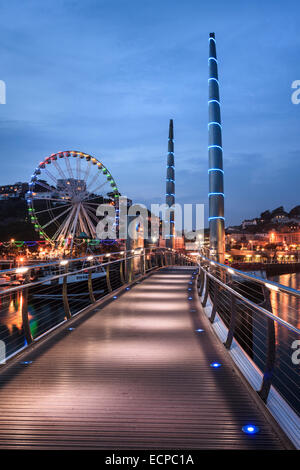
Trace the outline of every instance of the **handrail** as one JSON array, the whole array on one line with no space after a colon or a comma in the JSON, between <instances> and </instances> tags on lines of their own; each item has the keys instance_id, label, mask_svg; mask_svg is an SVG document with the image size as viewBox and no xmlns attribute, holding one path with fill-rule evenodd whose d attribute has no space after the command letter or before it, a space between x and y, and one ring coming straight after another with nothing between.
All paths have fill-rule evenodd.
<instances>
[{"instance_id":1,"label":"handrail","mask_svg":"<svg viewBox=\"0 0 300 470\"><path fill-rule=\"evenodd\" d=\"M174 250L172 252L177 254L175 263L174 256L167 257L162 264L160 255L171 251L171 248L155 247L146 249L139 248L69 259L61 259L54 262L33 265L21 266L24 270L18 273L18 267L3 271L11 276L22 274L22 284L0 290L1 303L4 314L16 303L15 311L21 313L21 325L17 327L18 334L11 332L4 322L0 338L8 348L6 356L6 360L10 359L43 336L57 328L92 305L97 301L123 287L126 288L152 270L162 266L179 263L182 258L184 264L192 264L191 258ZM42 270L46 267L59 267L60 271L54 269L56 273L37 280L30 280L30 274L34 271ZM27 301L33 302L39 325L37 331L31 321L31 308ZM83 277L69 280L69 276L76 276L82 273L88 273ZM110 266L114 266L119 264L120 268L110 270ZM80 267L71 265L73 263L81 263ZM146 267L145 263L145 257L149 259ZM116 258L105 260L108 256ZM77 283L83 283L79 289ZM45 305L50 310L45 312ZM61 286L58 290L55 286ZM95 272L95 277L91 276Z\"/></svg>"},{"instance_id":2,"label":"handrail","mask_svg":"<svg viewBox=\"0 0 300 470\"><path fill-rule=\"evenodd\" d=\"M278 343L277 338L279 324L298 338L300 334L299 328L272 312L272 305L270 297L270 291L287 295L299 299L300 292L277 283L248 274L208 258L200 254L200 262L197 262L198 268L198 293L203 307L207 306L208 296L211 301L211 306L206 312L212 324L215 323L217 314L227 329L224 345L228 350L232 349L233 339L238 344L243 356L247 357L247 347L254 355L254 351L258 354L262 380L260 389L258 393L262 400L267 404L272 384L276 383L275 390L279 385L279 390L283 390L283 395L286 405L290 403L289 395L286 395L285 389L293 390L292 394L296 395L295 386L297 381L295 377L296 371L290 369L288 377L286 372L290 367L291 357L286 349L291 347L286 341ZM264 301L260 304L248 298L232 285L228 285L226 279L230 273L230 280L238 282L237 277L252 281L254 287L249 287L249 294L255 295L254 285L260 286L263 291L256 291L263 294ZM257 336L255 342L252 335L253 320L256 324L256 330L264 331L264 338ZM276 357L280 349L279 360L284 362L285 369L277 369ZM284 374L285 382L283 389L282 388L280 372ZM237 316L239 316L239 327L237 327ZM224 331L220 337L224 341ZM240 299L240 305L235 301ZM248 307L247 311L241 306ZM283 358L282 347L285 352ZM217 271L211 273L211 269ZM239 360L237 363L240 367ZM276 374L276 382L274 376Z\"/></svg>"},{"instance_id":3,"label":"handrail","mask_svg":"<svg viewBox=\"0 0 300 470\"><path fill-rule=\"evenodd\" d=\"M35 287L49 281L50 280L54 280L67 277L71 274L76 274L90 270L92 270L98 267L106 266L111 264L120 262L120 261L132 259L138 256L140 256L136 254L130 257L122 258L104 263L102 263L99 265L95 265L87 266L83 268L78 270L65 272L58 274L53 275L44 280L40 280L20 285L7 289L0 290L0 294L7 294L15 292L24 289L24 287L28 288ZM27 273L34 268L28 267Z\"/></svg>"},{"instance_id":4,"label":"handrail","mask_svg":"<svg viewBox=\"0 0 300 470\"><path fill-rule=\"evenodd\" d=\"M272 285L280 291L300 298L300 291L297 290L272 281L267 280L244 272L232 267L218 262L210 259L200 254L200 258L208 262L212 265L215 265L227 270L230 274L232 270L238 275L246 279L254 281L258 283L267 287Z\"/></svg>"},{"instance_id":5,"label":"handrail","mask_svg":"<svg viewBox=\"0 0 300 470\"><path fill-rule=\"evenodd\" d=\"M290 330L298 334L300 334L300 329L292 325L286 321L275 315L269 311L258 304L245 297L231 287L225 284L217 278L207 271L206 270L206 275L207 275L224 288L244 302L256 310L275 321L281 324Z\"/></svg>"},{"instance_id":6,"label":"handrail","mask_svg":"<svg viewBox=\"0 0 300 470\"><path fill-rule=\"evenodd\" d=\"M16 266L16 267L3 270L0 270L0 274L16 274L16 270L20 267L28 267L28 269L35 269L43 267L59 265L61 261L66 260L70 263L77 261L85 260L89 261L89 256L91 256L95 259L121 254L132 253L138 250L150 251L157 250L173 250L170 248L155 247L157 248L149 248L145 249L141 248L138 248L130 250L124 250L117 252L111 252L103 253L96 255L88 255L83 257L73 258L61 258L56 260L52 262L43 263L39 264L26 266L24 265L20 266Z\"/></svg>"}]
</instances>

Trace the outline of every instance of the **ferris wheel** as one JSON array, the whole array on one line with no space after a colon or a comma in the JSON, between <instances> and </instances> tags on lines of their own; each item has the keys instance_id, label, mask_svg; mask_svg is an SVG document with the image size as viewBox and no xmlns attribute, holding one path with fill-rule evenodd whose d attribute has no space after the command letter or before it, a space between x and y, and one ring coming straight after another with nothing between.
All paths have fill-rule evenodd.
<instances>
[{"instance_id":1,"label":"ferris wheel","mask_svg":"<svg viewBox=\"0 0 300 470\"><path fill-rule=\"evenodd\" d=\"M91 155L76 151L66 151L53 154L42 161L35 170L31 179L26 197L30 219L39 235L54 245L64 245L68 239L73 247L74 238L79 237L93 239L97 238L96 229L99 219L96 215L96 211L99 204L106 203L117 205L119 194L116 183L109 171L103 164Z\"/></svg>"}]
</instances>

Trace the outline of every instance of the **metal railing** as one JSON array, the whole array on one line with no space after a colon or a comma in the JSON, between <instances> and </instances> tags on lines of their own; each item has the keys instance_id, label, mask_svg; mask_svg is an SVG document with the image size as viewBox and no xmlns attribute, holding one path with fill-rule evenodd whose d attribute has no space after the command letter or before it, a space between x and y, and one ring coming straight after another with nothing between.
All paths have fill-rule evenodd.
<instances>
[{"instance_id":1,"label":"metal railing","mask_svg":"<svg viewBox=\"0 0 300 470\"><path fill-rule=\"evenodd\" d=\"M129 289L130 284L136 282L147 273L159 267L171 265L191 264L190 258L173 250L160 248L150 249L143 249L139 248L134 250L108 253L99 255L93 255L72 259L64 259L51 262L29 265L0 271L0 279L2 283L0 287L0 360L2 364L47 334L85 310L99 300L112 295L123 287Z\"/></svg>"},{"instance_id":2,"label":"metal railing","mask_svg":"<svg viewBox=\"0 0 300 470\"><path fill-rule=\"evenodd\" d=\"M200 256L198 283L198 293L206 313L215 330L242 370L248 372L248 380L257 391L262 400L267 404L274 398L274 393L278 393L289 407L288 412L300 416L300 402L299 398L300 382L299 378L300 348L300 291L282 285L241 271L209 259L204 256ZM242 353L253 366L248 368L241 358Z\"/></svg>"}]
</instances>

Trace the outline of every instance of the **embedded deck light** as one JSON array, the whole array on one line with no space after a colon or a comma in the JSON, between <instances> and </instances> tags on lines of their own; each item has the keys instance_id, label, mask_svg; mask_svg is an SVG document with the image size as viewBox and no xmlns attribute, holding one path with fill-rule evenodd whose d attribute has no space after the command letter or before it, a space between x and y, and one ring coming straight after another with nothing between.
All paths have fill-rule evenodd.
<instances>
[{"instance_id":1,"label":"embedded deck light","mask_svg":"<svg viewBox=\"0 0 300 470\"><path fill-rule=\"evenodd\" d=\"M221 364L217 362L214 362L209 365L214 368L218 368L221 367Z\"/></svg>"},{"instance_id":2,"label":"embedded deck light","mask_svg":"<svg viewBox=\"0 0 300 470\"><path fill-rule=\"evenodd\" d=\"M60 262L61 267L62 266L66 266L68 264L68 260L63 260L61 261Z\"/></svg>"},{"instance_id":3,"label":"embedded deck light","mask_svg":"<svg viewBox=\"0 0 300 470\"><path fill-rule=\"evenodd\" d=\"M247 434L255 434L259 432L259 427L251 424L247 425L246 425L242 427L243 432Z\"/></svg>"}]
</instances>

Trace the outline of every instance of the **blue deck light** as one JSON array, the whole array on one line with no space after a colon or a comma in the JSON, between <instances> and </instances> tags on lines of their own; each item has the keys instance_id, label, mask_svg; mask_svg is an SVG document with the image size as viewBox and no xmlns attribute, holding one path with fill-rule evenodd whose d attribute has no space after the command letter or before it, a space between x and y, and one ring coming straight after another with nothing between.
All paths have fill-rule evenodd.
<instances>
[{"instance_id":1,"label":"blue deck light","mask_svg":"<svg viewBox=\"0 0 300 470\"><path fill-rule=\"evenodd\" d=\"M209 365L214 368L218 368L221 367L221 364L217 362L214 362Z\"/></svg>"},{"instance_id":2,"label":"blue deck light","mask_svg":"<svg viewBox=\"0 0 300 470\"><path fill-rule=\"evenodd\" d=\"M255 434L259 432L259 427L252 424L248 424L248 425L243 426L242 429L244 433L249 434Z\"/></svg>"}]
</instances>

